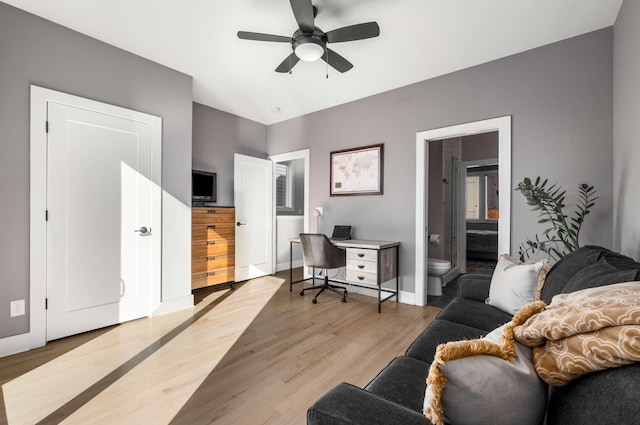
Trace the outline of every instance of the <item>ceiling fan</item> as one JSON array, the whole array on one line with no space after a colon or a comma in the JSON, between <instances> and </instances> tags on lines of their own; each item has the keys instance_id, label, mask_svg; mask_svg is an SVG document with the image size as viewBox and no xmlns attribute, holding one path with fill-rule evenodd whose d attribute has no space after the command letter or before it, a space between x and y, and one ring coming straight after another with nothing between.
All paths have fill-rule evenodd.
<instances>
[{"instance_id":1,"label":"ceiling fan","mask_svg":"<svg viewBox=\"0 0 640 425\"><path fill-rule=\"evenodd\" d=\"M310 0L290 0L292 10L299 27L291 37L250 32L240 31L237 34L240 39L275 42L285 42L291 44L293 52L281 62L275 71L281 73L290 73L293 67L301 60L311 62L321 58L338 71L344 73L354 66L346 59L331 49L327 47L327 43L335 43L359 40L376 37L381 33L377 22L370 22L343 27L325 33L319 28L314 25L314 20L317 14L318 10Z\"/></svg>"}]
</instances>

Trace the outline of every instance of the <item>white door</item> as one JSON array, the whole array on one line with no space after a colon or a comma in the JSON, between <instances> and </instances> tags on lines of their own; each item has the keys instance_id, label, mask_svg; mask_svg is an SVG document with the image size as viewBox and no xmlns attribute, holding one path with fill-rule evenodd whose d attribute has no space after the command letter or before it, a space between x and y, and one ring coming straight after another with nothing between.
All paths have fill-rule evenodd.
<instances>
[{"instance_id":1,"label":"white door","mask_svg":"<svg viewBox=\"0 0 640 425\"><path fill-rule=\"evenodd\" d=\"M152 248L153 231L152 225L151 138L152 127L147 123L48 101L47 170L47 341L149 315L151 310Z\"/></svg>"},{"instance_id":2,"label":"white door","mask_svg":"<svg viewBox=\"0 0 640 425\"><path fill-rule=\"evenodd\" d=\"M234 159L234 202L236 210L236 252L235 281L241 281L274 273L273 258L274 247L273 226L273 161L235 154Z\"/></svg>"}]
</instances>

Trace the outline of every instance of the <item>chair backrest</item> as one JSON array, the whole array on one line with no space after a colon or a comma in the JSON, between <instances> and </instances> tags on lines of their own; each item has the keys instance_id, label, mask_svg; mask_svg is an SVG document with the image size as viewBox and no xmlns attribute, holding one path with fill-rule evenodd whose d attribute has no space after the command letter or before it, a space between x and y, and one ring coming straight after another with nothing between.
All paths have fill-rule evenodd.
<instances>
[{"instance_id":1,"label":"chair backrest","mask_svg":"<svg viewBox=\"0 0 640 425\"><path fill-rule=\"evenodd\" d=\"M304 266L329 269L342 267L346 265L346 251L335 246L331 242L324 234L319 234L301 233L299 236L302 246Z\"/></svg>"},{"instance_id":2,"label":"chair backrest","mask_svg":"<svg viewBox=\"0 0 640 425\"><path fill-rule=\"evenodd\" d=\"M347 240L351 239L351 226L349 225L335 225L333 231L333 235L332 233L331 239L336 240Z\"/></svg>"}]
</instances>

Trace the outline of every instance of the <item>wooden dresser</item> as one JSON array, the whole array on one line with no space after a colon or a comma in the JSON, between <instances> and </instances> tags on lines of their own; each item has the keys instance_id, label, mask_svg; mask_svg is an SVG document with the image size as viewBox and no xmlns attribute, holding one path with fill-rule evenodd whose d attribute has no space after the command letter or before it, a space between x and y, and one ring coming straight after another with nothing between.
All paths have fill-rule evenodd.
<instances>
[{"instance_id":1,"label":"wooden dresser","mask_svg":"<svg viewBox=\"0 0 640 425\"><path fill-rule=\"evenodd\" d=\"M192 207L192 289L200 288L234 281L235 255L235 209L231 207Z\"/></svg>"}]
</instances>

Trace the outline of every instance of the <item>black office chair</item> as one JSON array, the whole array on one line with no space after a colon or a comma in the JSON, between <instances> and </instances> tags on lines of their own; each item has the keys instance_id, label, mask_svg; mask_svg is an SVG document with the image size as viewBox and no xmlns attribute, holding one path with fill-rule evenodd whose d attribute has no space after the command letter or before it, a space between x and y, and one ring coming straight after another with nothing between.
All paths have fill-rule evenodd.
<instances>
[{"instance_id":1,"label":"black office chair","mask_svg":"<svg viewBox=\"0 0 640 425\"><path fill-rule=\"evenodd\" d=\"M302 289L299 295L303 296L305 291L310 290L319 290L312 301L315 305L317 302L317 297L327 289L339 295L342 295L342 302L346 302L346 298L347 292L345 288L329 284L328 279L327 270L346 266L346 251L335 246L331 242L324 234L317 234L301 233L299 236L302 247L304 265L308 267L324 269L324 281L322 286L315 286Z\"/></svg>"}]
</instances>

